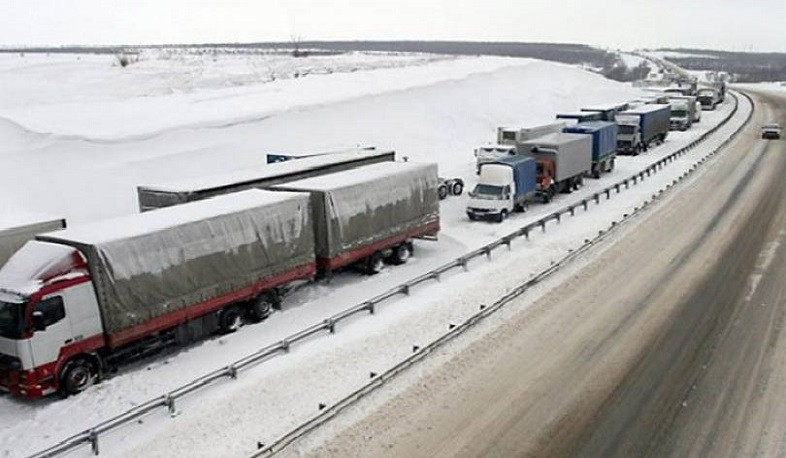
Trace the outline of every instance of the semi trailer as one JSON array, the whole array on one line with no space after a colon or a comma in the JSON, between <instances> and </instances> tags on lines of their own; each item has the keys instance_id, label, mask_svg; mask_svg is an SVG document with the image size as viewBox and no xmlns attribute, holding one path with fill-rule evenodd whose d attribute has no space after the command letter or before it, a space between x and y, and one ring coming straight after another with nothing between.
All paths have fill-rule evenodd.
<instances>
[{"instance_id":1,"label":"semi trailer","mask_svg":"<svg viewBox=\"0 0 786 458\"><path fill-rule=\"evenodd\" d=\"M600 178L601 172L610 172L614 169L617 150L618 125L614 122L595 121L593 122L580 123L573 126L566 127L563 132L568 133L589 135L592 139L592 165L590 173L595 178Z\"/></svg>"},{"instance_id":2,"label":"semi trailer","mask_svg":"<svg viewBox=\"0 0 786 458\"><path fill-rule=\"evenodd\" d=\"M171 343L185 343L211 333L233 331L245 320L262 320L279 301L282 290L294 282L311 279L316 275L314 237L308 194L251 190L145 213L83 225L41 235L24 245L0 271L0 389L34 399L54 392L76 394L101 378L107 370L126 360L149 354Z\"/></svg>"},{"instance_id":3,"label":"semi trailer","mask_svg":"<svg viewBox=\"0 0 786 458\"><path fill-rule=\"evenodd\" d=\"M491 219L497 222L502 222L508 215L518 211L524 211L529 201L535 194L537 190L537 164L533 158L524 156L514 156L483 164L477 185L470 194L466 212L470 220L485 219Z\"/></svg>"},{"instance_id":4,"label":"semi trailer","mask_svg":"<svg viewBox=\"0 0 786 458\"><path fill-rule=\"evenodd\" d=\"M407 261L413 250L413 238L435 238L440 228L437 165L406 162L385 162L356 169L291 182L270 187L274 190L307 193L310 197L317 263L320 273L328 276L338 269L350 266L357 267L369 274L380 272L386 262L393 264L401 264Z\"/></svg>"},{"instance_id":5,"label":"semi trailer","mask_svg":"<svg viewBox=\"0 0 786 458\"><path fill-rule=\"evenodd\" d=\"M656 142L662 142L667 138L670 127L670 105L655 104L653 105L645 105L620 113L616 120L619 127L618 138L618 153L623 154L631 154L635 155L648 150L651 145Z\"/></svg>"},{"instance_id":6,"label":"semi trailer","mask_svg":"<svg viewBox=\"0 0 786 458\"><path fill-rule=\"evenodd\" d=\"M575 123L579 123L593 121L598 121L603 120L604 115L602 112L592 111L580 111L576 112L572 112L558 113L556 116L557 119L571 122Z\"/></svg>"},{"instance_id":7,"label":"semi trailer","mask_svg":"<svg viewBox=\"0 0 786 458\"><path fill-rule=\"evenodd\" d=\"M601 114L601 121L614 122L616 114L626 110L630 107L628 103L617 103L619 104L604 105L587 107L580 110L583 112L597 112Z\"/></svg>"},{"instance_id":8,"label":"semi trailer","mask_svg":"<svg viewBox=\"0 0 786 458\"><path fill-rule=\"evenodd\" d=\"M12 255L28 241L33 239L35 235L43 233L55 231L66 227L66 223L65 219L33 214L16 214L14 215L5 215L0 218L0 268L4 265Z\"/></svg>"},{"instance_id":9,"label":"semi trailer","mask_svg":"<svg viewBox=\"0 0 786 458\"><path fill-rule=\"evenodd\" d=\"M389 162L395 160L395 152L391 150L380 150L370 147L328 154L324 154L272 163L263 165L257 168L244 169L239 171L179 181L141 186L137 188L139 207L142 212L176 205L247 189L265 189L273 185L315 176L318 176L380 162Z\"/></svg>"},{"instance_id":10,"label":"semi trailer","mask_svg":"<svg viewBox=\"0 0 786 458\"><path fill-rule=\"evenodd\" d=\"M538 186L537 193L542 199L544 203L549 203L556 193L568 193L580 187L583 183L583 176L591 170L592 164L592 137L584 134L560 133L554 133L522 144L521 150L522 154L534 158L537 165L537 176Z\"/></svg>"}]
</instances>

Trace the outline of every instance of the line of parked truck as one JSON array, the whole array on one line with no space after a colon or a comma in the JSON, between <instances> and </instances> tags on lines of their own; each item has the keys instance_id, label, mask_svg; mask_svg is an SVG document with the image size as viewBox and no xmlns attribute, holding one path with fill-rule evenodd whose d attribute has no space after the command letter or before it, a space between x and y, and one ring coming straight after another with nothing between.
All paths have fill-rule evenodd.
<instances>
[{"instance_id":1,"label":"line of parked truck","mask_svg":"<svg viewBox=\"0 0 786 458\"><path fill-rule=\"evenodd\" d=\"M233 332L244 322L260 321L277 308L290 288L347 268L375 274L386 264L403 264L411 257L416 239L435 239L440 228L439 193L449 182L439 178L436 165L395 161L395 151L360 148L332 153L294 156L274 154L266 167L177 182L137 187L140 214L68 227L65 220L54 218L29 218L0 224L0 320L0 389L34 399L55 392L75 395L121 363L148 355L169 344L184 344L217 332ZM500 221L512 212L524 210L533 198L548 202L558 193L579 189L585 177L613 171L617 154L637 154L667 137L669 126L669 102L662 94L652 100L584 109L577 113L561 113L556 123L527 129L498 129L497 144L477 149L478 183L470 197L467 213L471 219L490 218ZM464 182L450 181L454 194L460 194Z\"/></svg>"},{"instance_id":2,"label":"line of parked truck","mask_svg":"<svg viewBox=\"0 0 786 458\"><path fill-rule=\"evenodd\" d=\"M15 253L0 271L0 389L33 398L55 392L77 394L119 363L147 355L173 343L183 344L213 333L234 331L244 322L260 321L280 305L284 294L292 287L349 267L374 275L387 264L403 264L410 258L416 238L435 238L440 228L437 165L394 161L394 152L368 148L274 163L259 169L183 182L138 187L140 214L65 228L63 220L29 222L0 230L0 245Z\"/></svg>"},{"instance_id":3,"label":"line of parked truck","mask_svg":"<svg viewBox=\"0 0 786 458\"><path fill-rule=\"evenodd\" d=\"M530 202L539 199L544 203L550 202L556 194L570 192L579 188L586 177L600 178L601 174L614 171L617 154L638 155L665 141L670 130L687 130L695 123L700 122L702 109L713 110L722 101L726 91L714 86L699 88L694 84L658 90L631 102L605 106L586 107L577 112L560 113L556 115L557 122L539 126L523 128L498 127L496 143L482 146L475 150L478 183L470 195L466 210L469 220L488 219L501 222L512 213L525 210Z\"/></svg>"}]
</instances>

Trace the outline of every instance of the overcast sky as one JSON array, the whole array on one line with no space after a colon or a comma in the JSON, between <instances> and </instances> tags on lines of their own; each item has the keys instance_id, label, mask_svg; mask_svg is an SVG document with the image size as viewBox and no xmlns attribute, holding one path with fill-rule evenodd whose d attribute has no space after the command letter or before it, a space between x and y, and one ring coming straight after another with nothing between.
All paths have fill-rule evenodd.
<instances>
[{"instance_id":1,"label":"overcast sky","mask_svg":"<svg viewBox=\"0 0 786 458\"><path fill-rule=\"evenodd\" d=\"M380 40L389 39L564 42L583 43L623 49L669 46L697 47L727 50L786 51L786 0L528 0L265 0L251 1L229 0L0 0L0 45L123 44L284 41L297 34L306 40Z\"/></svg>"}]
</instances>

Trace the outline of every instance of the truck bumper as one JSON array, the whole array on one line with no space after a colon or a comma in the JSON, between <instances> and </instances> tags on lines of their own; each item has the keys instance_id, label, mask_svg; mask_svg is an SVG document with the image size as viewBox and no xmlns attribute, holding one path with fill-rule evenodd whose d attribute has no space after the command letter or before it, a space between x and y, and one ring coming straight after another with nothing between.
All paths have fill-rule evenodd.
<instances>
[{"instance_id":1,"label":"truck bumper","mask_svg":"<svg viewBox=\"0 0 786 458\"><path fill-rule=\"evenodd\" d=\"M480 209L467 209L466 213L471 220L493 220L499 218L500 212L494 210Z\"/></svg>"}]
</instances>

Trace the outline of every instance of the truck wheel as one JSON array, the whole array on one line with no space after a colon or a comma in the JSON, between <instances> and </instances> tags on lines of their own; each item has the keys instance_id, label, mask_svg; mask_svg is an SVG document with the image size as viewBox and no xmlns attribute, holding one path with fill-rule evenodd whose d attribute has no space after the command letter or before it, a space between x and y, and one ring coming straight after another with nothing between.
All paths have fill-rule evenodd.
<instances>
[{"instance_id":1,"label":"truck wheel","mask_svg":"<svg viewBox=\"0 0 786 458\"><path fill-rule=\"evenodd\" d=\"M471 221L475 221L477 220L477 216L475 214L469 213L468 212L468 216Z\"/></svg>"},{"instance_id":2,"label":"truck wheel","mask_svg":"<svg viewBox=\"0 0 786 458\"><path fill-rule=\"evenodd\" d=\"M390 262L395 265L400 265L406 263L411 256L411 252L407 244L401 244L394 248L393 253L390 258Z\"/></svg>"},{"instance_id":3,"label":"truck wheel","mask_svg":"<svg viewBox=\"0 0 786 458\"><path fill-rule=\"evenodd\" d=\"M249 312L250 317L253 322L259 322L271 315L276 304L272 297L269 294L265 293L252 300L251 306Z\"/></svg>"},{"instance_id":4,"label":"truck wheel","mask_svg":"<svg viewBox=\"0 0 786 458\"><path fill-rule=\"evenodd\" d=\"M462 194L463 190L463 183L459 181L455 181L457 182L454 182L451 188L451 190L452 194L458 196Z\"/></svg>"},{"instance_id":5,"label":"truck wheel","mask_svg":"<svg viewBox=\"0 0 786 458\"><path fill-rule=\"evenodd\" d=\"M374 275L380 273L384 268L384 261L381 253L377 252L367 257L365 264L365 273L369 275Z\"/></svg>"},{"instance_id":6,"label":"truck wheel","mask_svg":"<svg viewBox=\"0 0 786 458\"><path fill-rule=\"evenodd\" d=\"M242 315L238 307L234 306L231 306L224 309L221 313L219 319L219 332L222 334L228 334L237 331L241 326L243 322L242 319Z\"/></svg>"},{"instance_id":7,"label":"truck wheel","mask_svg":"<svg viewBox=\"0 0 786 458\"><path fill-rule=\"evenodd\" d=\"M97 378L97 371L95 365L86 359L80 358L71 361L66 364L61 372L60 381L60 390L63 395L74 395L83 391L93 384Z\"/></svg>"},{"instance_id":8,"label":"truck wheel","mask_svg":"<svg viewBox=\"0 0 786 458\"><path fill-rule=\"evenodd\" d=\"M551 199L551 196L549 192L547 191L542 194L542 201L545 205L546 204L550 203Z\"/></svg>"},{"instance_id":9,"label":"truck wheel","mask_svg":"<svg viewBox=\"0 0 786 458\"><path fill-rule=\"evenodd\" d=\"M609 167L608 171L610 172L614 170L615 166L615 159L612 159L609 164Z\"/></svg>"},{"instance_id":10,"label":"truck wheel","mask_svg":"<svg viewBox=\"0 0 786 458\"><path fill-rule=\"evenodd\" d=\"M441 200L445 199L448 195L448 188L446 185L442 184L438 186L438 196L440 200Z\"/></svg>"},{"instance_id":11,"label":"truck wheel","mask_svg":"<svg viewBox=\"0 0 786 458\"><path fill-rule=\"evenodd\" d=\"M593 178L598 179L601 177L600 165L594 169L592 173ZM605 165L604 166L605 168Z\"/></svg>"}]
</instances>

